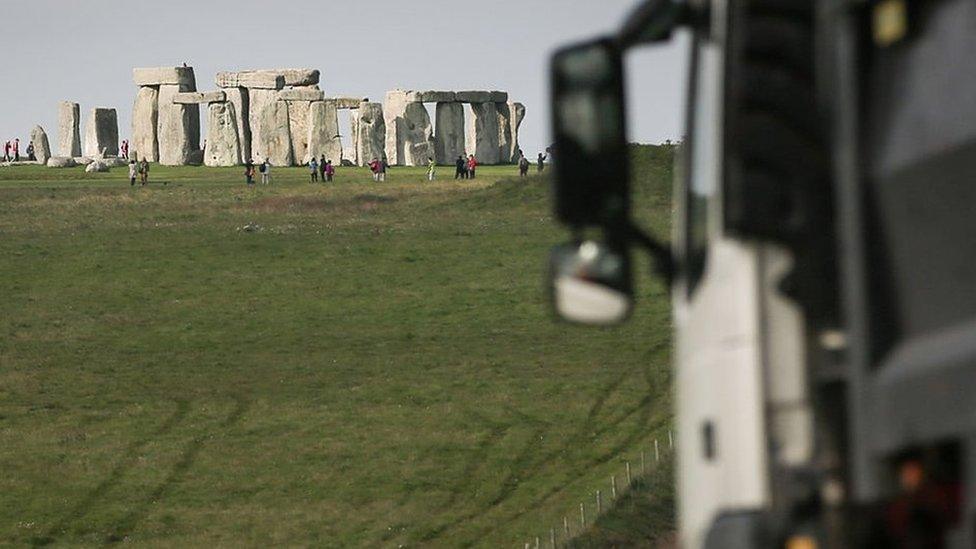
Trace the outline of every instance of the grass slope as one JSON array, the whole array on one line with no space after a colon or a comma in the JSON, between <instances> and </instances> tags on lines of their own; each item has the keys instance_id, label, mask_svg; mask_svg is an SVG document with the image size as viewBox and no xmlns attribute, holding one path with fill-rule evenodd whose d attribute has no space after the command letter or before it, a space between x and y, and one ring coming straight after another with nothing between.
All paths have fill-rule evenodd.
<instances>
[{"instance_id":1,"label":"grass slope","mask_svg":"<svg viewBox=\"0 0 976 549\"><path fill-rule=\"evenodd\" d=\"M513 179L513 167L483 168L477 182L423 181L423 169L393 169L384 185L373 183L363 169L341 169L335 185L309 185L303 169L275 169L275 186L244 188L239 169L155 168L148 188L130 188L121 169L103 175L35 167L0 168L0 506L0 544L96 545L124 541L160 546L301 545L334 546L512 546L554 524L637 448L665 432L670 421L669 314L664 289L644 276L639 311L628 325L611 331L579 328L553 322L544 299L543 270L548 247L566 236L551 220L545 178ZM671 150L653 147L636 150L642 216L667 231Z\"/></svg>"}]
</instances>

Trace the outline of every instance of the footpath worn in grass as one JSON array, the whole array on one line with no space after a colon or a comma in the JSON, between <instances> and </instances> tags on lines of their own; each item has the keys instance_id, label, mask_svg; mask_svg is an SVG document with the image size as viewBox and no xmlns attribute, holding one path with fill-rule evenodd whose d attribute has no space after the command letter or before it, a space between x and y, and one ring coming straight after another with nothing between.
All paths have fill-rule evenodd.
<instances>
[{"instance_id":1,"label":"footpath worn in grass","mask_svg":"<svg viewBox=\"0 0 976 549\"><path fill-rule=\"evenodd\" d=\"M32 166L0 170L0 544L98 545L123 541L161 546L513 546L557 522L638 448L666 432L670 416L668 303L662 287L643 278L638 312L628 325L611 331L580 328L554 322L544 299L543 274L547 249L566 235L551 219L546 178L518 179L512 167L483 168L477 181L424 181L423 169L393 169L386 183L375 184L364 169L340 169L337 183L310 185L304 169L276 169L274 186L245 188L239 169L153 168L151 186L130 188L122 168L102 175ZM664 233L668 226L671 149L645 146L635 152L642 216Z\"/></svg>"}]
</instances>

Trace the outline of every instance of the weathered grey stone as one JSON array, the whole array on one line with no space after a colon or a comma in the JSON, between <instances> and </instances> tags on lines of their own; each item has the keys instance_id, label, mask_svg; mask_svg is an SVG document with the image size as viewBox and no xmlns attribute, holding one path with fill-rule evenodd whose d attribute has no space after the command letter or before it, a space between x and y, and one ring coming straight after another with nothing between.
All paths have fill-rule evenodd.
<instances>
[{"instance_id":1,"label":"weathered grey stone","mask_svg":"<svg viewBox=\"0 0 976 549\"><path fill-rule=\"evenodd\" d=\"M85 168L85 173L99 173L106 172L110 171L110 167L106 162L99 160L95 160L87 165Z\"/></svg>"},{"instance_id":2,"label":"weathered grey stone","mask_svg":"<svg viewBox=\"0 0 976 549\"><path fill-rule=\"evenodd\" d=\"M49 158L51 158L51 150L47 134L46 133L41 126L35 126L30 133L30 139L34 146L34 152L37 163L46 164Z\"/></svg>"},{"instance_id":3,"label":"weathered grey stone","mask_svg":"<svg viewBox=\"0 0 976 549\"><path fill-rule=\"evenodd\" d=\"M407 104L403 117L400 122L399 133L399 138L402 142L403 157L401 161L401 165L412 166L426 166L429 159L434 157L434 150L433 129L428 112L423 103L414 102Z\"/></svg>"},{"instance_id":4,"label":"weathered grey stone","mask_svg":"<svg viewBox=\"0 0 976 549\"><path fill-rule=\"evenodd\" d=\"M359 148L358 144L359 134L359 120L361 111L358 109L351 110L349 119L350 121L351 147L351 151L343 151L343 159L348 159L356 165L361 165L358 153Z\"/></svg>"},{"instance_id":5,"label":"weathered grey stone","mask_svg":"<svg viewBox=\"0 0 976 549\"><path fill-rule=\"evenodd\" d=\"M328 100L335 102L337 109L358 109L362 103L369 101L368 97L355 97L343 96L341 97L329 97Z\"/></svg>"},{"instance_id":6,"label":"weathered grey stone","mask_svg":"<svg viewBox=\"0 0 976 549\"><path fill-rule=\"evenodd\" d=\"M404 156L403 147L403 142L400 138L399 128L405 112L407 103L406 91L397 89L387 92L383 105L385 129L385 152L390 165L400 165L403 161Z\"/></svg>"},{"instance_id":7,"label":"weathered grey stone","mask_svg":"<svg viewBox=\"0 0 976 549\"><path fill-rule=\"evenodd\" d=\"M191 89L195 89L195 76L192 68L188 67L158 67L156 68L137 68L133 69L133 77L134 83L138 86L149 86L176 85Z\"/></svg>"},{"instance_id":8,"label":"weathered grey stone","mask_svg":"<svg viewBox=\"0 0 976 549\"><path fill-rule=\"evenodd\" d=\"M58 156L49 158L46 164L48 167L55 168L66 168L73 167L77 165L73 158L69 157Z\"/></svg>"},{"instance_id":9,"label":"weathered grey stone","mask_svg":"<svg viewBox=\"0 0 976 549\"><path fill-rule=\"evenodd\" d=\"M94 108L91 112L86 127L84 152L87 157L100 158L106 156L118 156L118 130L117 113L115 109L105 108Z\"/></svg>"},{"instance_id":10,"label":"weathered grey stone","mask_svg":"<svg viewBox=\"0 0 976 549\"><path fill-rule=\"evenodd\" d=\"M291 101L306 101L304 102L320 101L324 100L325 96L324 91L309 87L300 87L298 88L289 88L278 91L278 100Z\"/></svg>"},{"instance_id":11,"label":"weathered grey stone","mask_svg":"<svg viewBox=\"0 0 976 549\"><path fill-rule=\"evenodd\" d=\"M258 149L255 153L255 157L261 161L268 159L275 166L290 166L293 157L289 119L289 103L282 101L275 101L262 108L259 124L259 140L252 145Z\"/></svg>"},{"instance_id":12,"label":"weathered grey stone","mask_svg":"<svg viewBox=\"0 0 976 549\"><path fill-rule=\"evenodd\" d=\"M499 145L498 141L499 133L498 123L499 119L495 102L487 103L475 103L471 104L470 116L466 122L466 150L469 155L473 154L480 164L499 164Z\"/></svg>"},{"instance_id":13,"label":"weathered grey stone","mask_svg":"<svg viewBox=\"0 0 976 549\"><path fill-rule=\"evenodd\" d=\"M508 101L508 96L507 92L495 91L458 91L456 94L456 101L467 103L486 103L490 102L497 103L504 103Z\"/></svg>"},{"instance_id":14,"label":"weathered grey stone","mask_svg":"<svg viewBox=\"0 0 976 549\"><path fill-rule=\"evenodd\" d=\"M245 161L251 158L251 129L249 115L249 91L245 88L228 88L224 90L227 98L227 103L233 103L238 126L238 135L240 142L240 151L242 160Z\"/></svg>"},{"instance_id":15,"label":"weathered grey stone","mask_svg":"<svg viewBox=\"0 0 976 549\"><path fill-rule=\"evenodd\" d=\"M386 129L385 127L384 106L378 103L363 103L358 111L357 132L357 156L359 165L365 165L374 158L381 159L385 156Z\"/></svg>"},{"instance_id":16,"label":"weathered grey stone","mask_svg":"<svg viewBox=\"0 0 976 549\"><path fill-rule=\"evenodd\" d=\"M512 137L511 146L510 162L515 163L519 161L520 146L519 139L519 131L526 112L524 104L516 102L506 104L510 113L509 120L511 127L511 133Z\"/></svg>"},{"instance_id":17,"label":"weathered grey stone","mask_svg":"<svg viewBox=\"0 0 976 549\"><path fill-rule=\"evenodd\" d=\"M288 103L289 121L289 126L291 135L292 151L293 156L291 162L294 166L303 164L308 152L309 126L309 116L311 103L307 101L292 101Z\"/></svg>"},{"instance_id":18,"label":"weathered grey stone","mask_svg":"<svg viewBox=\"0 0 976 549\"><path fill-rule=\"evenodd\" d=\"M78 103L67 102L59 102L59 152L62 157L73 157L82 155L82 147L80 131L80 107Z\"/></svg>"},{"instance_id":19,"label":"weathered grey stone","mask_svg":"<svg viewBox=\"0 0 976 549\"><path fill-rule=\"evenodd\" d=\"M318 85L320 81L320 71L316 69L300 68L298 69L275 69L269 72L276 72L284 77L286 86L311 86Z\"/></svg>"},{"instance_id":20,"label":"weathered grey stone","mask_svg":"<svg viewBox=\"0 0 976 549\"><path fill-rule=\"evenodd\" d=\"M130 151L130 157L139 160L145 159L150 162L159 162L159 149L157 128L158 120L158 99L159 91L158 87L151 87L145 86L139 88L133 107L132 122L132 148L135 152Z\"/></svg>"},{"instance_id":21,"label":"weathered grey stone","mask_svg":"<svg viewBox=\"0 0 976 549\"><path fill-rule=\"evenodd\" d=\"M204 150L194 150L188 155L187 164L193 166L199 166L204 164Z\"/></svg>"},{"instance_id":22,"label":"weathered grey stone","mask_svg":"<svg viewBox=\"0 0 976 549\"><path fill-rule=\"evenodd\" d=\"M204 164L213 167L238 165L242 163L242 158L240 144L237 115L233 102L211 103L208 108L208 129L206 149L204 153Z\"/></svg>"},{"instance_id":23,"label":"weathered grey stone","mask_svg":"<svg viewBox=\"0 0 976 549\"><path fill-rule=\"evenodd\" d=\"M338 110L334 101L327 100L311 103L308 118L307 152L301 159L302 164L306 163L312 158L319 158L324 155L327 160L332 160L334 164L340 164L343 157L343 151L339 129Z\"/></svg>"},{"instance_id":24,"label":"weathered grey stone","mask_svg":"<svg viewBox=\"0 0 976 549\"><path fill-rule=\"evenodd\" d=\"M436 104L435 117L435 155L438 164L453 164L458 156L465 154L465 114L463 104L455 102L445 102Z\"/></svg>"},{"instance_id":25,"label":"weathered grey stone","mask_svg":"<svg viewBox=\"0 0 976 549\"><path fill-rule=\"evenodd\" d=\"M285 85L285 78L281 74L264 71L244 71L240 72L218 72L215 80L217 87L224 88L241 88L258 89L281 90Z\"/></svg>"},{"instance_id":26,"label":"weathered grey stone","mask_svg":"<svg viewBox=\"0 0 976 549\"><path fill-rule=\"evenodd\" d=\"M408 93L408 100L420 102L425 102L444 103L457 101L456 93L452 91L417 91Z\"/></svg>"},{"instance_id":27,"label":"weathered grey stone","mask_svg":"<svg viewBox=\"0 0 976 549\"><path fill-rule=\"evenodd\" d=\"M182 92L178 93L173 96L173 103L178 104L207 104L211 103L222 102L226 100L226 93L220 89L216 91L202 92Z\"/></svg>"},{"instance_id":28,"label":"weathered grey stone","mask_svg":"<svg viewBox=\"0 0 976 549\"><path fill-rule=\"evenodd\" d=\"M81 156L79 157L75 157L71 160L78 165L86 166L94 161L92 158L85 156Z\"/></svg>"},{"instance_id":29,"label":"weathered grey stone","mask_svg":"<svg viewBox=\"0 0 976 549\"><path fill-rule=\"evenodd\" d=\"M117 157L107 157L98 161L108 166L109 168L126 166L129 162L127 160Z\"/></svg>"},{"instance_id":30,"label":"weathered grey stone","mask_svg":"<svg viewBox=\"0 0 976 549\"><path fill-rule=\"evenodd\" d=\"M200 150L200 110L197 104L187 105L174 103L173 98L182 91L193 91L181 89L178 85L164 85L160 87L158 103L158 130L159 162L164 165L172 166L187 165L191 163L193 153Z\"/></svg>"},{"instance_id":31,"label":"weathered grey stone","mask_svg":"<svg viewBox=\"0 0 976 549\"><path fill-rule=\"evenodd\" d=\"M250 130L251 156L255 162L259 163L264 161L264 154L263 139L261 135L261 120L263 112L265 108L276 103L277 92L275 90L261 89L247 89L249 101L249 117L248 126Z\"/></svg>"}]
</instances>

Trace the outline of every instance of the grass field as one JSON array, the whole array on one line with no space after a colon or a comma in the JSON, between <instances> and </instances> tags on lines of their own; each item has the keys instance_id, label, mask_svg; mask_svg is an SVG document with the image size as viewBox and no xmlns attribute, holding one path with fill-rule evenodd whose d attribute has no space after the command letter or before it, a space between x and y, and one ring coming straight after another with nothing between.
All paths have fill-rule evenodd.
<instances>
[{"instance_id":1,"label":"grass field","mask_svg":"<svg viewBox=\"0 0 976 549\"><path fill-rule=\"evenodd\" d=\"M129 188L124 168L101 174L32 167L0 168L0 544L98 545L125 542L157 546L514 546L556 524L627 458L665 432L670 422L669 308L663 287L642 274L638 309L631 323L613 330L578 328L553 321L544 298L543 275L547 249L566 235L551 219L546 178L516 179L514 167L482 168L477 181L423 181L423 169L394 168L383 185L372 182L366 170L342 168L334 185L310 185L303 169L276 169L274 186L245 188L239 169L154 168L150 187ZM640 216L665 235L670 208L671 148L635 148Z\"/></svg>"}]
</instances>

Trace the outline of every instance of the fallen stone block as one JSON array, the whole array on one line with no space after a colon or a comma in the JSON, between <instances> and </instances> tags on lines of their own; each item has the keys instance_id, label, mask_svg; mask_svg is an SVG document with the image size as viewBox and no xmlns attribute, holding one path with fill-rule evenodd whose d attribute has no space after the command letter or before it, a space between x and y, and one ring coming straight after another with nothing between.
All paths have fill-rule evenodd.
<instances>
[{"instance_id":1,"label":"fallen stone block","mask_svg":"<svg viewBox=\"0 0 976 549\"><path fill-rule=\"evenodd\" d=\"M456 101L466 103L486 103L490 102L499 103L503 103L508 101L508 96L507 92L493 91L458 91L456 94Z\"/></svg>"},{"instance_id":2,"label":"fallen stone block","mask_svg":"<svg viewBox=\"0 0 976 549\"><path fill-rule=\"evenodd\" d=\"M68 168L73 167L78 165L73 158L69 157L58 156L49 158L46 164L48 167L55 168Z\"/></svg>"},{"instance_id":3,"label":"fallen stone block","mask_svg":"<svg viewBox=\"0 0 976 549\"><path fill-rule=\"evenodd\" d=\"M173 103L178 104L206 104L226 101L226 93L220 89L216 91L202 92L182 92L178 93L173 96Z\"/></svg>"},{"instance_id":4,"label":"fallen stone block","mask_svg":"<svg viewBox=\"0 0 976 549\"><path fill-rule=\"evenodd\" d=\"M216 87L225 88L239 88L260 89L279 90L285 87L285 79L282 75L275 73L260 71L245 71L243 72L218 72L215 79Z\"/></svg>"},{"instance_id":5,"label":"fallen stone block","mask_svg":"<svg viewBox=\"0 0 976 549\"><path fill-rule=\"evenodd\" d=\"M307 87L302 87L300 88L290 88L279 91L277 96L278 100L289 101L304 101L308 102L324 100L325 96L324 91Z\"/></svg>"},{"instance_id":6,"label":"fallen stone block","mask_svg":"<svg viewBox=\"0 0 976 549\"><path fill-rule=\"evenodd\" d=\"M105 162L100 160L96 160L88 164L85 168L85 173L101 173L110 171L109 165Z\"/></svg>"},{"instance_id":7,"label":"fallen stone block","mask_svg":"<svg viewBox=\"0 0 976 549\"><path fill-rule=\"evenodd\" d=\"M78 103L74 103L64 101L59 103L58 113L59 111L59 153L65 157L73 157L82 155L82 145L80 131L80 107Z\"/></svg>"},{"instance_id":8,"label":"fallen stone block","mask_svg":"<svg viewBox=\"0 0 976 549\"><path fill-rule=\"evenodd\" d=\"M49 158L51 158L51 150L47 134L46 133L41 126L35 126L30 133L30 139L34 146L34 154L37 162L41 164L46 164Z\"/></svg>"},{"instance_id":9,"label":"fallen stone block","mask_svg":"<svg viewBox=\"0 0 976 549\"><path fill-rule=\"evenodd\" d=\"M81 156L79 157L74 157L73 160L76 164L84 166L86 166L92 162L93 162L93 159L89 157L85 156Z\"/></svg>"},{"instance_id":10,"label":"fallen stone block","mask_svg":"<svg viewBox=\"0 0 976 549\"><path fill-rule=\"evenodd\" d=\"M150 162L159 162L159 149L157 128L159 111L158 106L159 87L140 87L137 93L133 108L132 121L132 148L135 154L130 151L130 157L140 160L144 159Z\"/></svg>"},{"instance_id":11,"label":"fallen stone block","mask_svg":"<svg viewBox=\"0 0 976 549\"><path fill-rule=\"evenodd\" d=\"M195 89L195 77L192 67L159 67L157 68L137 68L133 69L133 77L134 83L138 86L149 86L176 85L191 89Z\"/></svg>"},{"instance_id":12,"label":"fallen stone block","mask_svg":"<svg viewBox=\"0 0 976 549\"><path fill-rule=\"evenodd\" d=\"M118 121L116 109L107 108L93 108L86 126L84 154L94 158L99 158L109 155L114 156L118 155Z\"/></svg>"},{"instance_id":13,"label":"fallen stone block","mask_svg":"<svg viewBox=\"0 0 976 549\"><path fill-rule=\"evenodd\" d=\"M465 154L465 115L463 103L454 102L445 102L436 104L435 117L435 157L438 164L444 164L453 165L458 156Z\"/></svg>"}]
</instances>

